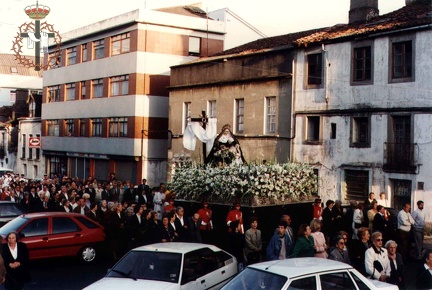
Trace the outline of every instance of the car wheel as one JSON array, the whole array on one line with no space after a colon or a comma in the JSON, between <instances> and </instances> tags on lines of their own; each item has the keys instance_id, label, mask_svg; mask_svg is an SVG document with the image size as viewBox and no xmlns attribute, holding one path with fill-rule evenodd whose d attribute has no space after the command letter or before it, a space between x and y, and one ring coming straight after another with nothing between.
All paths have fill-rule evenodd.
<instances>
[{"instance_id":1,"label":"car wheel","mask_svg":"<svg viewBox=\"0 0 432 290\"><path fill-rule=\"evenodd\" d=\"M85 247L81 249L80 253L80 257L83 262L89 263L95 260L96 256L96 251L94 247L92 246L85 246Z\"/></svg>"}]
</instances>

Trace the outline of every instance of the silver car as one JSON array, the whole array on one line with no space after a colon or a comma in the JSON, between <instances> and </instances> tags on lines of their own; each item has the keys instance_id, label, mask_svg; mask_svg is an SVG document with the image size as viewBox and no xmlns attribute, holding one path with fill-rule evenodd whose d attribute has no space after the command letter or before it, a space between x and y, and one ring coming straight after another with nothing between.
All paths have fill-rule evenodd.
<instances>
[{"instance_id":1,"label":"silver car","mask_svg":"<svg viewBox=\"0 0 432 290\"><path fill-rule=\"evenodd\" d=\"M116 289L125 289L129 290L138 289L169 290L167 289L186 290L215 289L219 289L237 274L237 262L235 257L213 245L200 244L196 243L172 243L161 243L144 246L131 250L118 262L110 269L105 277L84 289L91 290L99 289L103 290Z\"/></svg>"}]
</instances>

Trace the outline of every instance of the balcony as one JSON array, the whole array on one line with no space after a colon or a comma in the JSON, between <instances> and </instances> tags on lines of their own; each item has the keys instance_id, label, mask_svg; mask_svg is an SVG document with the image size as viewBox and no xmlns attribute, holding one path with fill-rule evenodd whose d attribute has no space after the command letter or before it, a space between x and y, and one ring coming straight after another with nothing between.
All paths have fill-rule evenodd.
<instances>
[{"instance_id":1,"label":"balcony","mask_svg":"<svg viewBox=\"0 0 432 290\"><path fill-rule=\"evenodd\" d=\"M419 146L415 143L390 143L384 142L384 163L383 168L384 172L403 173L416 174L418 156L419 154Z\"/></svg>"}]
</instances>

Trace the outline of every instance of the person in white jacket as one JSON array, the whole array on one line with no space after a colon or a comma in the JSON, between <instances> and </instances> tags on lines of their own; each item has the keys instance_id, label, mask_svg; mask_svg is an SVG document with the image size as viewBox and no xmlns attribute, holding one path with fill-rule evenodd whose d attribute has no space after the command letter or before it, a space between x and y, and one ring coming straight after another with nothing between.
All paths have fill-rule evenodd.
<instances>
[{"instance_id":1,"label":"person in white jacket","mask_svg":"<svg viewBox=\"0 0 432 290\"><path fill-rule=\"evenodd\" d=\"M382 233L377 231L372 234L371 239L373 244L370 248L366 250L365 255L365 269L367 274L370 279L376 279L380 281L385 282L390 276L391 269L387 251L383 246L383 240Z\"/></svg>"}]
</instances>

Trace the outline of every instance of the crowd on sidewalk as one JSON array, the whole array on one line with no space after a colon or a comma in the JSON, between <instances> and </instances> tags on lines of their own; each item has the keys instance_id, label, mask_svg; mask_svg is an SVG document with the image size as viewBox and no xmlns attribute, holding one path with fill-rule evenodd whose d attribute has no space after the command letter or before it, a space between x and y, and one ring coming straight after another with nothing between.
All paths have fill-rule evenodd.
<instances>
[{"instance_id":1,"label":"crowd on sidewalk","mask_svg":"<svg viewBox=\"0 0 432 290\"><path fill-rule=\"evenodd\" d=\"M340 201L327 200L323 209L321 199L316 199L313 205L313 215L309 224L301 224L296 232L291 226L291 216L285 213L275 227L274 233L264 248L259 223L259 217L253 217L245 225L240 204L236 202L226 216L226 226L229 250L238 259L240 271L246 265L266 260L274 260L298 257L316 257L340 261L351 265L367 277L398 285L401 290L412 284L404 280L405 263L412 255L410 240L412 236L416 244L414 258L422 261L415 283L418 289L432 289L432 251L422 249L425 223L424 203L418 200L416 209L411 215L411 206L407 203L397 215L397 228L393 228L390 219L387 201L383 192L377 201L373 193L370 193L368 199L360 203L352 201L348 210L343 210ZM1 199L18 202L29 212L55 211L72 212L83 214L104 226L106 234L106 246L113 261L117 260L130 249L139 246L159 242L182 242L215 243L216 239L213 235L213 213L207 202L203 201L200 209L187 217L184 213L184 208L175 205L174 194L167 190L165 184L161 183L158 187L150 188L145 178L138 186L129 181L117 181L115 174L110 174L107 182L103 183L91 177L84 180L62 176L45 177L41 180L27 180L21 176L7 174L0 179Z\"/></svg>"}]
</instances>

